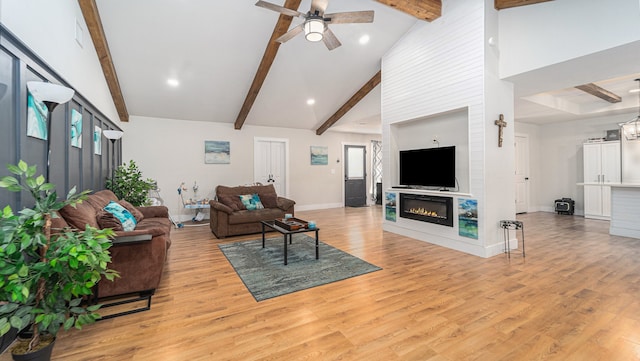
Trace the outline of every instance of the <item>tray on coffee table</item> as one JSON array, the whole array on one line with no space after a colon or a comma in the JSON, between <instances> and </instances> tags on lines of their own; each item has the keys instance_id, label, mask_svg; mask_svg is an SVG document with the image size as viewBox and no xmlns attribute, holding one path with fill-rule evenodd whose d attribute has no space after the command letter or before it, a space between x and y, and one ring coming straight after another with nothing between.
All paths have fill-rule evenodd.
<instances>
[{"instance_id":1,"label":"tray on coffee table","mask_svg":"<svg viewBox=\"0 0 640 361\"><path fill-rule=\"evenodd\" d=\"M274 222L275 225L289 231L293 231L308 228L308 222L298 218L292 217L293 218L283 219L275 219Z\"/></svg>"}]
</instances>

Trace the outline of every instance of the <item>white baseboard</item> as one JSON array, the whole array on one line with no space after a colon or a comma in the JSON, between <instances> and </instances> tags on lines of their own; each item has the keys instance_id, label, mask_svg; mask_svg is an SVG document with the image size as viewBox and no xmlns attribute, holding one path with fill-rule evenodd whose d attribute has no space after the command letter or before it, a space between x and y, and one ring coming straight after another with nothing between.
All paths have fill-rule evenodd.
<instances>
[{"instance_id":1,"label":"white baseboard","mask_svg":"<svg viewBox=\"0 0 640 361\"><path fill-rule=\"evenodd\" d=\"M341 208L344 206L340 203L329 203L325 204L300 205L302 206L295 205L295 209L297 211L319 210L322 209Z\"/></svg>"}]
</instances>

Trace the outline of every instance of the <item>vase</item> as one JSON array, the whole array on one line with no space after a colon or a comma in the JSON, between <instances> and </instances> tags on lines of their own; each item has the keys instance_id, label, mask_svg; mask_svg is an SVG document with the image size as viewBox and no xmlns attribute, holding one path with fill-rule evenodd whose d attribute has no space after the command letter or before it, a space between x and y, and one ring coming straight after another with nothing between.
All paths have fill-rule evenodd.
<instances>
[{"instance_id":1,"label":"vase","mask_svg":"<svg viewBox=\"0 0 640 361\"><path fill-rule=\"evenodd\" d=\"M9 331L9 332L4 335L0 338L0 354L12 344L17 336L18 330L12 327Z\"/></svg>"},{"instance_id":2,"label":"vase","mask_svg":"<svg viewBox=\"0 0 640 361\"><path fill-rule=\"evenodd\" d=\"M53 348L55 344L55 337L49 344L44 347L33 352L28 353L24 354L13 354L12 352L12 357L14 361L50 361ZM29 342L28 340L24 342Z\"/></svg>"}]
</instances>

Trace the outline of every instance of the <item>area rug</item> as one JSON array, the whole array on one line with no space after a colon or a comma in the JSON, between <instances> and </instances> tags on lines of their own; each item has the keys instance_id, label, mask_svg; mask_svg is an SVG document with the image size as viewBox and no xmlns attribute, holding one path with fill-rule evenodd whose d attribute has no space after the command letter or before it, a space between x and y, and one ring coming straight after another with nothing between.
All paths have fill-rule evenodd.
<instances>
[{"instance_id":1,"label":"area rug","mask_svg":"<svg viewBox=\"0 0 640 361\"><path fill-rule=\"evenodd\" d=\"M319 241L320 258L315 260L315 239L304 234L293 234L293 242L288 247L288 266L283 264L284 251L282 236L269 238L262 249L262 239L224 244L218 245L257 302L283 295L380 270L381 268L324 243Z\"/></svg>"}]
</instances>

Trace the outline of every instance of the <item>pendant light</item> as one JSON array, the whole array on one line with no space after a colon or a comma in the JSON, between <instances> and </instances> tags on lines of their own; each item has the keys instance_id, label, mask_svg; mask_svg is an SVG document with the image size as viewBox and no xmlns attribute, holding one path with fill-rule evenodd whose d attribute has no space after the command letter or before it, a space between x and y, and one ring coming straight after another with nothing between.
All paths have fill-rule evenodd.
<instances>
[{"instance_id":1,"label":"pendant light","mask_svg":"<svg viewBox=\"0 0 640 361\"><path fill-rule=\"evenodd\" d=\"M624 135L627 140L638 140L640 135L640 123L639 125L640 119L640 78L634 80L638 82L638 95L639 99L638 104L638 114L635 118L623 123L619 124L621 131Z\"/></svg>"}]
</instances>

